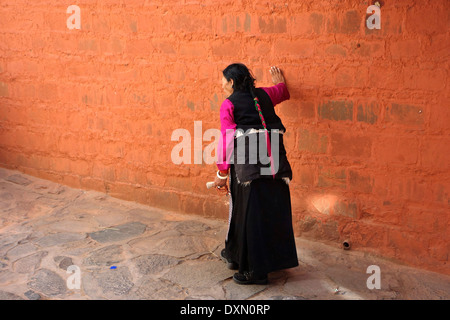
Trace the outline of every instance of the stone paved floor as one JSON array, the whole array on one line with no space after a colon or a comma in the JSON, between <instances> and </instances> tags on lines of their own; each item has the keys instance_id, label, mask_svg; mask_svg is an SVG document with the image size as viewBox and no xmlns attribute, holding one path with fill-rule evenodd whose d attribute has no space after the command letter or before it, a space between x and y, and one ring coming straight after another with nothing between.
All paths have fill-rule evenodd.
<instances>
[{"instance_id":1,"label":"stone paved floor","mask_svg":"<svg viewBox=\"0 0 450 320\"><path fill-rule=\"evenodd\" d=\"M165 211L135 203L116 199L99 192L79 190L23 174L17 171L0 168L0 299L80 299L84 300L103 299L260 299L300 299L450 299L450 277L408 267L377 257L351 250L346 251L320 243L298 238L297 245L300 267L271 273L268 285L241 286L234 283L232 277L234 271L228 270L218 256L222 248L227 226L226 221L211 219ZM368 289L366 283L369 276L366 272L369 265L380 266L381 289Z\"/></svg>"}]
</instances>

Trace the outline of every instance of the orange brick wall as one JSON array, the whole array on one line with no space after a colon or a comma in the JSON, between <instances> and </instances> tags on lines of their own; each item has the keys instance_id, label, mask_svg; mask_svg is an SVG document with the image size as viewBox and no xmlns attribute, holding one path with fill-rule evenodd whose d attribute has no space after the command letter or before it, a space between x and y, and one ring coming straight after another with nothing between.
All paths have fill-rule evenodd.
<instances>
[{"instance_id":1,"label":"orange brick wall","mask_svg":"<svg viewBox=\"0 0 450 320\"><path fill-rule=\"evenodd\" d=\"M287 129L286 144L294 175L291 190L296 235L340 244L347 238L354 249L375 253L439 272L449 273L450 115L449 99L450 5L447 0L381 0L381 30L369 30L366 25L368 1L320 1L174 0L44 1L5 0L0 3L0 165L74 187L106 192L113 196L173 210L227 219L226 199L205 188L205 183L213 178L216 166L209 164L174 165L171 160L171 150L179 142L171 141L172 131L184 127L194 135L194 121L202 121L202 132L219 126L219 108L224 96L220 85L221 71L230 63L239 61L248 65L257 77L259 85L270 85L268 68L275 64L284 69L292 99L276 107ZM81 29L68 30L66 9L71 4L81 7ZM211 142L203 140L203 148Z\"/></svg>"}]
</instances>

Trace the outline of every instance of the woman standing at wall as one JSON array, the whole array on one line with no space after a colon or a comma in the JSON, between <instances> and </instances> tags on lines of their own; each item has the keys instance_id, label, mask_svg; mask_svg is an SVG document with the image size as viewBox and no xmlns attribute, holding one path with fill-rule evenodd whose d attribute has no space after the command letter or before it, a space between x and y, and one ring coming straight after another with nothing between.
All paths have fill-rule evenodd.
<instances>
[{"instance_id":1,"label":"woman standing at wall","mask_svg":"<svg viewBox=\"0 0 450 320\"><path fill-rule=\"evenodd\" d=\"M292 178L292 171L286 156L283 140L283 134L286 130L273 107L290 97L282 72L276 66L270 69L274 86L266 88L255 88L255 78L244 64L230 64L223 72L222 86L228 97L222 104L220 111L221 130L222 134L219 144L217 165L218 169L214 185L220 190L228 192L227 179L229 177L229 189L231 194L229 227L224 249L221 254L229 268L240 270L233 277L234 281L240 284L265 284L268 280L268 273L278 270L297 266L298 262L293 231L289 183ZM271 161L262 162L263 154L256 155L257 162L251 161L254 150L261 150L261 146L265 147L264 155ZM244 145L244 154L240 154L239 144ZM251 143L257 143L253 149Z\"/></svg>"}]
</instances>

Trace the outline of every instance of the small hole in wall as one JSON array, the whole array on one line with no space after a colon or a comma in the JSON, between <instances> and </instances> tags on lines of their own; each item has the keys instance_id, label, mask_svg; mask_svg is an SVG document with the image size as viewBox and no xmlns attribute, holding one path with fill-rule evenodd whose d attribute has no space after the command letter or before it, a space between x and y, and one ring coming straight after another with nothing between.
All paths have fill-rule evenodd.
<instances>
[{"instance_id":1,"label":"small hole in wall","mask_svg":"<svg viewBox=\"0 0 450 320\"><path fill-rule=\"evenodd\" d=\"M344 240L346 241L343 241L342 246L344 250L349 250L350 248L350 242L348 240Z\"/></svg>"}]
</instances>

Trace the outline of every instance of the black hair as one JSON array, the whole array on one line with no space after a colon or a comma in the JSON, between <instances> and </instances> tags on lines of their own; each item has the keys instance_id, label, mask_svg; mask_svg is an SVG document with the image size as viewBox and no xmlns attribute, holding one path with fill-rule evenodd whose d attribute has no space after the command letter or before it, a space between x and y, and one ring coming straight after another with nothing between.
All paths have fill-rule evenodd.
<instances>
[{"instance_id":1,"label":"black hair","mask_svg":"<svg viewBox=\"0 0 450 320\"><path fill-rule=\"evenodd\" d=\"M223 71L223 75L227 81L233 80L233 89L236 91L249 91L254 99L256 96L254 93L256 79L253 76L251 72L244 64L240 63L233 63L226 67Z\"/></svg>"},{"instance_id":2,"label":"black hair","mask_svg":"<svg viewBox=\"0 0 450 320\"><path fill-rule=\"evenodd\" d=\"M261 109L258 98L255 93L255 82L256 80L253 76L251 72L244 64L240 63L235 63L230 65L223 70L223 75L227 81L233 80L233 89L239 91L246 91L250 92L254 101L256 110L258 113L264 128L267 131L266 125Z\"/></svg>"}]
</instances>

